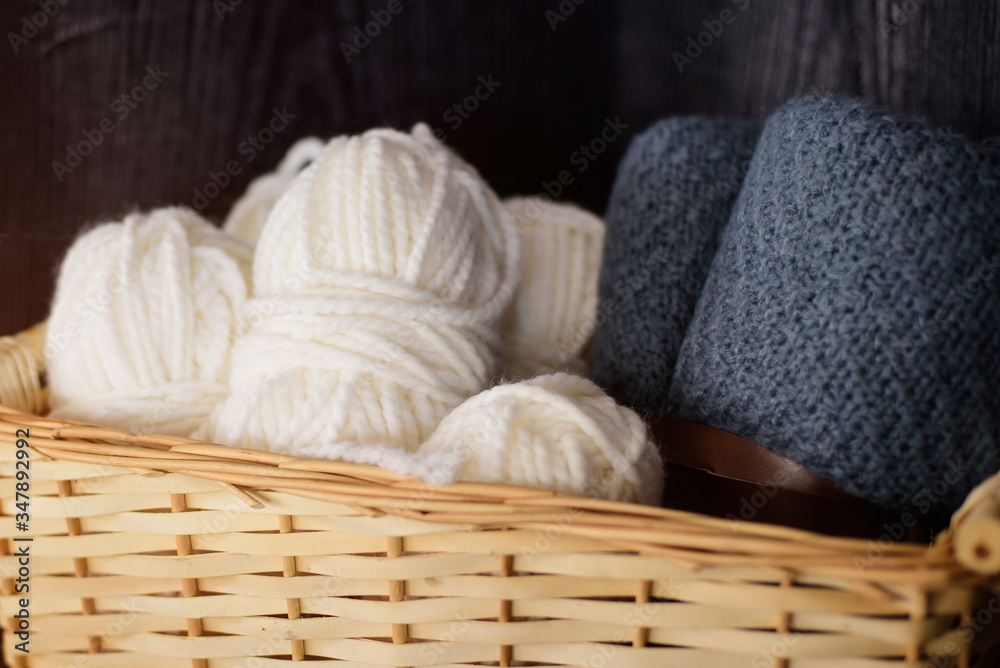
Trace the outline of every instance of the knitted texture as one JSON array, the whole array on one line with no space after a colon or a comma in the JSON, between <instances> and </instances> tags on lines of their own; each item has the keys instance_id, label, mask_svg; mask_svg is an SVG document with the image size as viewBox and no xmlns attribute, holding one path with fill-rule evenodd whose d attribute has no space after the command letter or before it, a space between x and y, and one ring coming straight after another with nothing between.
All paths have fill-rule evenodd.
<instances>
[{"instance_id":1,"label":"knitted texture","mask_svg":"<svg viewBox=\"0 0 1000 668\"><path fill-rule=\"evenodd\" d=\"M808 98L788 103L768 121L681 350L669 399L680 416L735 432L834 480L846 490L888 509L912 509L938 523L961 503L973 486L1000 467L1000 298L996 275L1000 265L1000 152L849 100Z\"/></svg>"},{"instance_id":2,"label":"knitted texture","mask_svg":"<svg viewBox=\"0 0 1000 668\"><path fill-rule=\"evenodd\" d=\"M234 346L229 398L213 416L209 436L217 442L295 454L304 448L347 442L415 449L451 409L486 387L499 370L499 319L511 300L519 277L517 229L511 216L476 171L433 138L426 127L418 126L412 135L380 128L359 136L334 138L280 199L265 224L254 257L254 297L244 307L251 330Z\"/></svg>"},{"instance_id":3,"label":"knitted texture","mask_svg":"<svg viewBox=\"0 0 1000 668\"><path fill-rule=\"evenodd\" d=\"M597 285L604 239L604 223L597 216L576 206L556 203L540 198L515 198L503 202L517 220L520 243L521 281L513 302L504 315L501 332L504 348L504 377L508 380L519 380L558 370L586 374L586 365L580 354L594 329L597 306Z\"/></svg>"},{"instance_id":4,"label":"knitted texture","mask_svg":"<svg viewBox=\"0 0 1000 668\"><path fill-rule=\"evenodd\" d=\"M575 375L555 373L516 383L499 385L464 402L444 419L419 452L423 457L455 457L455 480L512 484L598 498L658 505L663 487L663 466L657 447L648 437L645 424L634 411L618 405L592 382Z\"/></svg>"},{"instance_id":5,"label":"knitted texture","mask_svg":"<svg viewBox=\"0 0 1000 668\"><path fill-rule=\"evenodd\" d=\"M173 208L128 216L123 222L104 224L82 235L71 247L62 264L47 329L46 356L51 416L137 432L152 432L190 436L227 395L231 344L239 329L237 311L246 298L252 251L186 209Z\"/></svg>"},{"instance_id":6,"label":"knitted texture","mask_svg":"<svg viewBox=\"0 0 1000 668\"><path fill-rule=\"evenodd\" d=\"M318 157L325 145L323 141L314 136L298 140L289 150L275 171L261 175L251 182L247 190L234 205L224 223L222 230L252 246L256 244L262 229L272 209L303 168Z\"/></svg>"},{"instance_id":7,"label":"knitted texture","mask_svg":"<svg viewBox=\"0 0 1000 668\"><path fill-rule=\"evenodd\" d=\"M606 216L607 234L599 285L600 298L591 369L592 377L620 402L643 411L664 413L677 353L723 229L729 217L761 128L755 124L690 117L662 120L635 138L618 170Z\"/></svg>"}]
</instances>

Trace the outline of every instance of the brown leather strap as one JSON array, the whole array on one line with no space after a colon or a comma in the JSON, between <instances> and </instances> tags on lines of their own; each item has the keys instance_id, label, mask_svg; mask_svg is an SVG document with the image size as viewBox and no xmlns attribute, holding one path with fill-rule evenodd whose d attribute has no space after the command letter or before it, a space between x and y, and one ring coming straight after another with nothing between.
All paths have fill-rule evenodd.
<instances>
[{"instance_id":1,"label":"brown leather strap","mask_svg":"<svg viewBox=\"0 0 1000 668\"><path fill-rule=\"evenodd\" d=\"M646 415L652 436L659 446L667 468L666 501L673 506L735 520L754 521L783 525L835 535L927 542L931 533L923 525L904 526L871 504L842 490L831 481L790 460L737 435L712 427L685 420L656 415Z\"/></svg>"}]
</instances>

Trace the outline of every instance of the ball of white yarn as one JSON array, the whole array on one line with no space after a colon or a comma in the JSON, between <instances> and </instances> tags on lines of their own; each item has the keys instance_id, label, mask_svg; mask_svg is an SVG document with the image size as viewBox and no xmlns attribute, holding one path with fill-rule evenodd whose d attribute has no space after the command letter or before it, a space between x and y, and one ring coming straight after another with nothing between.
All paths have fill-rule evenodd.
<instances>
[{"instance_id":1,"label":"ball of white yarn","mask_svg":"<svg viewBox=\"0 0 1000 668\"><path fill-rule=\"evenodd\" d=\"M657 446L649 439L645 424L634 411L619 405L591 381L575 375L555 373L516 383L498 385L466 401L445 418L429 440L420 447L420 454L429 457L456 453L460 462L454 476L455 480L511 484L550 490L584 496L658 505L663 488L663 465Z\"/></svg>"},{"instance_id":2,"label":"ball of white yarn","mask_svg":"<svg viewBox=\"0 0 1000 668\"><path fill-rule=\"evenodd\" d=\"M522 280L513 302L502 320L502 336L504 344L504 377L509 380L518 380L561 370L585 375L587 367L580 353L594 331L598 301L597 286L601 263L605 229L603 221L592 213L578 207L533 197L508 199L505 204L516 218L519 230Z\"/></svg>"},{"instance_id":3,"label":"ball of white yarn","mask_svg":"<svg viewBox=\"0 0 1000 668\"><path fill-rule=\"evenodd\" d=\"M237 311L246 298L252 251L186 209L172 208L128 216L123 222L105 224L88 231L73 244L62 263L48 325L45 353L48 369L50 416L137 432L156 432L190 437L226 395L231 344L238 328Z\"/></svg>"},{"instance_id":4,"label":"ball of white yarn","mask_svg":"<svg viewBox=\"0 0 1000 668\"><path fill-rule=\"evenodd\" d=\"M290 148L276 170L258 177L252 181L244 194L233 206L223 225L223 230L238 239L252 246L256 244L266 220L277 201L281 197L304 167L319 156L326 144L317 137L308 137L298 141Z\"/></svg>"},{"instance_id":5,"label":"ball of white yarn","mask_svg":"<svg viewBox=\"0 0 1000 668\"><path fill-rule=\"evenodd\" d=\"M496 373L499 360L498 321L513 295L518 277L517 234L514 221L475 170L418 127L412 135L380 128L359 136L335 138L278 201L262 232L254 259L254 299L247 303L247 319L257 324L235 347L230 396L213 418L212 438L221 443L292 453L321 444L341 442L376 443L414 450L451 409L486 386Z\"/></svg>"}]
</instances>

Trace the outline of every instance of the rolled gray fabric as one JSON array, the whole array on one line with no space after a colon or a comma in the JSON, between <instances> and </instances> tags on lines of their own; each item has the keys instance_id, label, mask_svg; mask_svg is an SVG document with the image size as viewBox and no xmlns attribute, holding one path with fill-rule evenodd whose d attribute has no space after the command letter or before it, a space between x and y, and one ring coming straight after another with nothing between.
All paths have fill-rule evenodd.
<instances>
[{"instance_id":1,"label":"rolled gray fabric","mask_svg":"<svg viewBox=\"0 0 1000 668\"><path fill-rule=\"evenodd\" d=\"M975 485L1000 469L1000 152L995 144L974 144L917 120L901 119L854 100L805 98L788 103L768 120L681 348L670 394L671 413L741 435L832 479L846 490L891 511L909 511L933 523L942 524Z\"/></svg>"},{"instance_id":2,"label":"rolled gray fabric","mask_svg":"<svg viewBox=\"0 0 1000 668\"><path fill-rule=\"evenodd\" d=\"M724 227L729 218L761 129L760 124L689 117L661 120L633 140L617 174L606 217L607 228L599 290L601 300L592 350L591 375L619 402L646 412L664 412L678 351Z\"/></svg>"}]
</instances>

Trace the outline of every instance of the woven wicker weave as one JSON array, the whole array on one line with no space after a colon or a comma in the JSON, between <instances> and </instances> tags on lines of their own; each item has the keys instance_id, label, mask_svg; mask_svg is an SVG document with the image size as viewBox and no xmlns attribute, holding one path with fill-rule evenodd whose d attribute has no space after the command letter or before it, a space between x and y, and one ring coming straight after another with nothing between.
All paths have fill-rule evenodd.
<instances>
[{"instance_id":1,"label":"woven wicker weave","mask_svg":"<svg viewBox=\"0 0 1000 668\"><path fill-rule=\"evenodd\" d=\"M956 516L956 526L929 547L831 537L762 524L712 518L692 513L570 497L521 488L471 483L435 488L370 467L307 460L168 437L139 435L45 419L38 365L39 330L0 341L0 495L3 501L1 570L5 660L12 666L143 666L278 667L309 659L316 667L497 665L688 668L875 668L998 665L983 653L1000 642L997 542L998 478L986 482ZM16 650L18 559L14 552L30 544L30 654ZM20 449L30 457L30 518L27 532L16 528L16 463ZM956 545L964 546L966 566L956 557Z\"/></svg>"}]
</instances>

